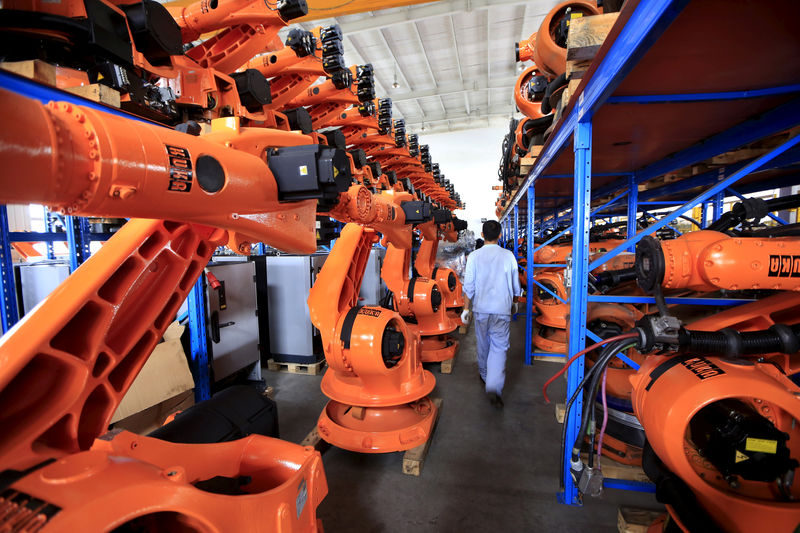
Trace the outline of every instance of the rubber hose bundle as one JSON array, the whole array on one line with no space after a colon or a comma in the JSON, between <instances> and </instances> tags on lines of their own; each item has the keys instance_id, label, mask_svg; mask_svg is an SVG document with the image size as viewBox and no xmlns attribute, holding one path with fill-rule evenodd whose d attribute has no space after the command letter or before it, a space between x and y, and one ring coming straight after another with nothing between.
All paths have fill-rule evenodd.
<instances>
[{"instance_id":1,"label":"rubber hose bundle","mask_svg":"<svg viewBox=\"0 0 800 533\"><path fill-rule=\"evenodd\" d=\"M792 354L800 350L800 324L789 326L782 324L775 324L766 330L747 332L741 332L728 328L715 332L684 330L681 334L679 340L681 347L681 351L699 354L732 356L753 355L772 353L779 353Z\"/></svg>"}]
</instances>

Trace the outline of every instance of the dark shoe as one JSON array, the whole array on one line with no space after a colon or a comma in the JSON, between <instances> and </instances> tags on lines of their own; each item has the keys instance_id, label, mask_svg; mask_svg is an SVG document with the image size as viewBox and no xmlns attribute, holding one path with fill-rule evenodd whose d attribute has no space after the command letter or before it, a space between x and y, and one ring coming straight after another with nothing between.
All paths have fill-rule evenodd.
<instances>
[{"instance_id":1,"label":"dark shoe","mask_svg":"<svg viewBox=\"0 0 800 533\"><path fill-rule=\"evenodd\" d=\"M504 403L501 397L497 394L491 391L488 395L490 403L492 406L498 409L502 409L504 407Z\"/></svg>"}]
</instances>

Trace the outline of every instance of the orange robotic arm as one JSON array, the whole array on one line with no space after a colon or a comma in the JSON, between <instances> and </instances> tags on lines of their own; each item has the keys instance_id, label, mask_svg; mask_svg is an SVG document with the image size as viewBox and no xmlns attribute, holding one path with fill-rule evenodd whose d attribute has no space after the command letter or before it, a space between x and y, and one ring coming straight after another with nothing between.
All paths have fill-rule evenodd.
<instances>
[{"instance_id":1,"label":"orange robotic arm","mask_svg":"<svg viewBox=\"0 0 800 533\"><path fill-rule=\"evenodd\" d=\"M644 238L637 246L637 277L641 287L649 292L659 285L665 288L687 288L699 291L763 289L800 291L800 239L793 237L759 238L755 237L733 237L714 231L704 230L688 233L675 239L659 241L651 237Z\"/></svg>"},{"instance_id":2,"label":"orange robotic arm","mask_svg":"<svg viewBox=\"0 0 800 533\"><path fill-rule=\"evenodd\" d=\"M647 357L638 372L630 378L634 388L632 396L634 411L645 430L649 445L645 450L643 465L648 476L655 481L671 515L689 531L720 531L743 532L756 530L793 531L800 525L800 480L795 474L800 456L800 405L797 400L800 388L786 375L792 373L790 365L775 364L775 359L767 360L774 351L796 359L800 336L796 311L800 301L800 294L783 293L705 318L689 326L689 334L698 337L688 342L683 355ZM735 337L740 337L742 351L754 359L741 358L728 344ZM782 317L783 325L774 324L775 317Z\"/></svg>"},{"instance_id":3,"label":"orange robotic arm","mask_svg":"<svg viewBox=\"0 0 800 533\"><path fill-rule=\"evenodd\" d=\"M347 224L330 253L310 292L308 301L311 320L321 333L325 353L330 369L323 377L322 390L331 399L318 420L318 431L325 440L345 449L367 453L380 453L409 449L424 442L429 436L436 413L436 406L426 397L436 384L433 376L422 368L419 353L419 339L396 312L380 307L358 306L358 294L371 247L379 239L375 231L355 224ZM410 226L404 229L410 236Z\"/></svg>"},{"instance_id":4,"label":"orange robotic arm","mask_svg":"<svg viewBox=\"0 0 800 533\"><path fill-rule=\"evenodd\" d=\"M238 127L238 118L222 119L236 125L200 138L141 122L135 122L65 103L44 105L20 96L2 93L5 124L27 124L26 129L2 128L2 157L7 171L2 178L2 200L9 203L45 203L68 214L161 218L168 212L173 219L224 228L238 234L234 248L246 253L248 242L269 242L277 248L307 254L316 248L314 224L318 200L331 207L350 184L349 161L344 152L312 144L309 138L295 132ZM13 178L21 175L29 176L24 182Z\"/></svg>"}]
</instances>

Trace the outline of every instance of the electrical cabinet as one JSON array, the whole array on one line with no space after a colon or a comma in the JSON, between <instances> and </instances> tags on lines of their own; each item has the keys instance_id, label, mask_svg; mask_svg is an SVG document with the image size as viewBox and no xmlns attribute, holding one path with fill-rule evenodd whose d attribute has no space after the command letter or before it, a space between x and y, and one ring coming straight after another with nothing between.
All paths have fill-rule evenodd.
<instances>
[{"instance_id":1,"label":"electrical cabinet","mask_svg":"<svg viewBox=\"0 0 800 533\"><path fill-rule=\"evenodd\" d=\"M328 255L295 256L289 255L267 256L266 260L269 319L269 343L271 357L277 361L309 364L320 360L323 354L319 332L311 323L307 301L310 290Z\"/></svg>"},{"instance_id":2,"label":"electrical cabinet","mask_svg":"<svg viewBox=\"0 0 800 533\"><path fill-rule=\"evenodd\" d=\"M260 361L259 342L259 329L256 299L255 264L250 261L216 261L209 264L207 269L219 282L219 286L209 281L206 285L206 296L207 320L209 335L209 353L215 381L218 381Z\"/></svg>"}]
</instances>

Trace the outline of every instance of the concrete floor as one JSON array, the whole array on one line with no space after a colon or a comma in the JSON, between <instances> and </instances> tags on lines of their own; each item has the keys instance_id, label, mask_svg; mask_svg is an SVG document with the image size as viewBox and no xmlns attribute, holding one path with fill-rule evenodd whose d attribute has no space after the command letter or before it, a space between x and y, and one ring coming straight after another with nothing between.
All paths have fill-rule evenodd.
<instances>
[{"instance_id":1,"label":"concrete floor","mask_svg":"<svg viewBox=\"0 0 800 533\"><path fill-rule=\"evenodd\" d=\"M524 323L521 319L512 325L503 411L497 411L489 405L477 375L475 343L472 330L461 337L462 343L452 375L440 375L437 364L430 367L438 382L433 395L444 399L442 413L420 478L402 474L402 453L376 455L358 454L331 447L323 456L330 492L317 511L327 533L466 532L616 532L617 509L619 505L658 509L654 495L608 489L600 499L588 499L582 508L557 504L560 426L555 420L553 405L543 403L541 385L561 367L557 364L540 361L527 368L523 363ZM326 401L319 388L321 377L265 372L264 377L275 389L282 438L299 443L314 425ZM551 398L564 398L566 384L559 379L549 391Z\"/></svg>"}]
</instances>

